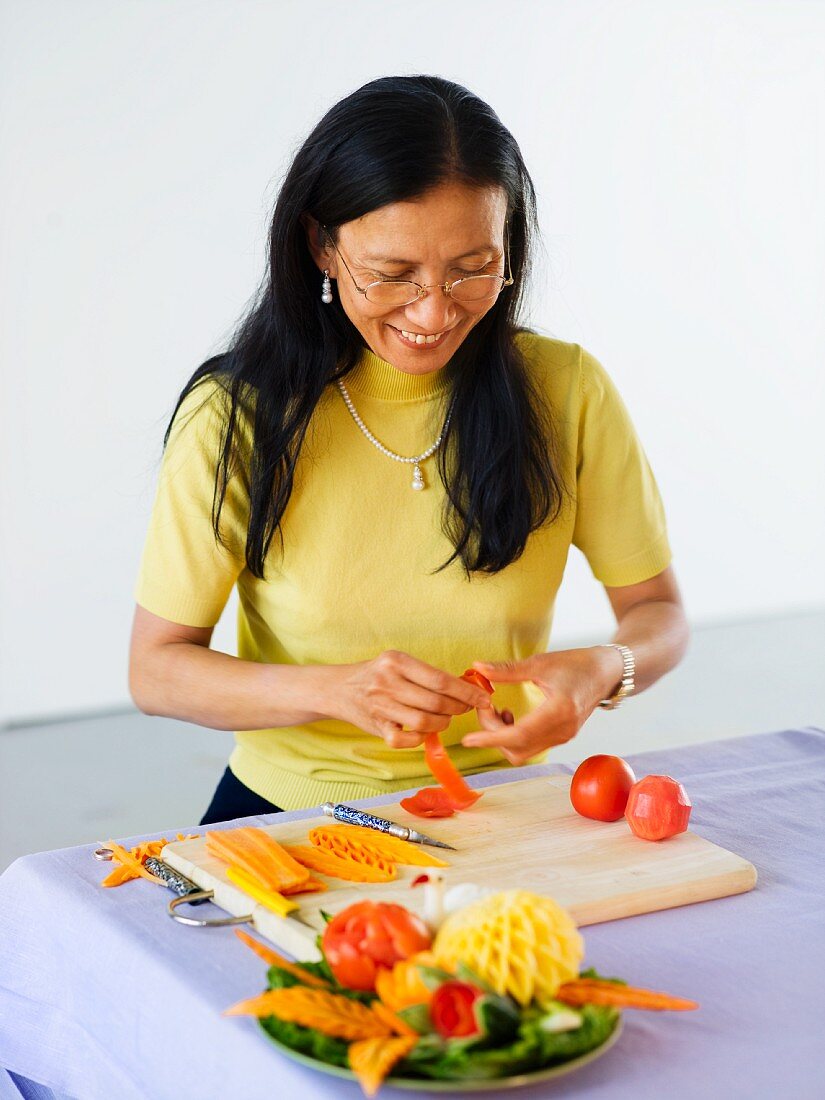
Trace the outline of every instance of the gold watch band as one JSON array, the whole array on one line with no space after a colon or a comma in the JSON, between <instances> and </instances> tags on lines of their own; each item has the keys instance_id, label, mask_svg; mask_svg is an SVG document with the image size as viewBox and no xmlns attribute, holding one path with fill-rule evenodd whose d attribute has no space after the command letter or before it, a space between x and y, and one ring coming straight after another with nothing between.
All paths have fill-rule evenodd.
<instances>
[{"instance_id":1,"label":"gold watch band","mask_svg":"<svg viewBox=\"0 0 825 1100\"><path fill-rule=\"evenodd\" d=\"M620 652L623 662L623 672L619 686L611 697L602 701L597 705L601 708L610 710L617 709L623 699L632 694L635 688L635 660L633 652L626 646L614 643L608 643L601 646L607 648L614 648Z\"/></svg>"}]
</instances>

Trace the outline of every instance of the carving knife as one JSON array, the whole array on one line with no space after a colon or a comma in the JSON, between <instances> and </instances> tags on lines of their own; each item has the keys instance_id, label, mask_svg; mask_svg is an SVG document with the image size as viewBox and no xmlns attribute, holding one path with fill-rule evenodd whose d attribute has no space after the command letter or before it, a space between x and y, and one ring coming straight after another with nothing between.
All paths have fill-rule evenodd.
<instances>
[{"instance_id":1,"label":"carving knife","mask_svg":"<svg viewBox=\"0 0 825 1100\"><path fill-rule=\"evenodd\" d=\"M442 841L432 838L405 825L401 825L363 810L342 804L327 802L321 805L322 813L340 822L364 827L376 830L405 841L433 846L454 851L455 847Z\"/></svg>"}]
</instances>

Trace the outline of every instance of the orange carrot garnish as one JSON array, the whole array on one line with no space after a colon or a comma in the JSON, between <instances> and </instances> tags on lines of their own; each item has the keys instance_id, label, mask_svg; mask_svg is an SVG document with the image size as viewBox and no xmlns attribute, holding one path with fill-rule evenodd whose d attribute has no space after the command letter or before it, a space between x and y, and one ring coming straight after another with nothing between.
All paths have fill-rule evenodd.
<instances>
[{"instance_id":1,"label":"orange carrot garnish","mask_svg":"<svg viewBox=\"0 0 825 1100\"><path fill-rule=\"evenodd\" d=\"M389 1026L396 1035L417 1036L417 1032L391 1009L389 1008L379 1000L372 1002L370 1007L382 1022Z\"/></svg>"},{"instance_id":2,"label":"orange carrot garnish","mask_svg":"<svg viewBox=\"0 0 825 1100\"><path fill-rule=\"evenodd\" d=\"M151 882L161 885L166 885L163 881L145 869L141 861L129 851L125 849L112 840L106 841L106 847L112 851L113 857L117 860L125 867L132 871L134 876L144 878Z\"/></svg>"},{"instance_id":3,"label":"orange carrot garnish","mask_svg":"<svg viewBox=\"0 0 825 1100\"><path fill-rule=\"evenodd\" d=\"M418 1036L410 1036L366 1038L352 1043L348 1052L349 1064L358 1079L365 1094L369 1098L373 1097L394 1066L410 1052L418 1041Z\"/></svg>"},{"instance_id":4,"label":"orange carrot garnish","mask_svg":"<svg viewBox=\"0 0 825 1100\"><path fill-rule=\"evenodd\" d=\"M252 1015L258 1017L273 1015L285 1021L316 1029L330 1036L352 1040L391 1035L391 1029L368 1007L345 996L318 989L309 989L302 986L269 990L253 998L240 1002L226 1010L224 1015Z\"/></svg>"},{"instance_id":5,"label":"orange carrot garnish","mask_svg":"<svg viewBox=\"0 0 825 1100\"><path fill-rule=\"evenodd\" d=\"M561 986L556 994L556 999L573 1006L592 1004L659 1011L666 1010L691 1010L699 1007L697 1002L663 993L596 979L583 978L572 981Z\"/></svg>"},{"instance_id":6,"label":"orange carrot garnish","mask_svg":"<svg viewBox=\"0 0 825 1100\"><path fill-rule=\"evenodd\" d=\"M240 827L235 829L208 832L206 839L207 851L222 861L240 867L268 889L278 892L307 881L309 877L309 871L294 860L277 841L262 830L254 827Z\"/></svg>"},{"instance_id":7,"label":"orange carrot garnish","mask_svg":"<svg viewBox=\"0 0 825 1100\"><path fill-rule=\"evenodd\" d=\"M340 857L352 859L369 866L380 866L382 861L388 864L447 867L447 863L416 845L357 825L338 824L317 826L309 831L309 840L317 847L331 851Z\"/></svg>"},{"instance_id":8,"label":"orange carrot garnish","mask_svg":"<svg viewBox=\"0 0 825 1100\"><path fill-rule=\"evenodd\" d=\"M236 936L270 966L275 966L290 973L306 985L318 988L329 989L329 983L324 979L303 969L300 965L291 962L275 951L240 929L235 929Z\"/></svg>"},{"instance_id":9,"label":"orange carrot garnish","mask_svg":"<svg viewBox=\"0 0 825 1100\"><path fill-rule=\"evenodd\" d=\"M308 844L303 846L285 846L287 851L301 864L313 871L349 881L360 882L385 882L394 880L397 876L397 869L394 863L383 862L372 865L358 862L351 858L345 858L327 849Z\"/></svg>"}]
</instances>

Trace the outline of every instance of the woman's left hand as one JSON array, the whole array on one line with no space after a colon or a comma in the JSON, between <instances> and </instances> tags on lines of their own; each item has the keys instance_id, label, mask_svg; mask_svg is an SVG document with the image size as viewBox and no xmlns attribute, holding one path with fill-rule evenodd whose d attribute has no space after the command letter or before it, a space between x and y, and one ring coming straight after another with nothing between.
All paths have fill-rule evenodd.
<instances>
[{"instance_id":1,"label":"woman's left hand","mask_svg":"<svg viewBox=\"0 0 825 1100\"><path fill-rule=\"evenodd\" d=\"M545 694L545 701L510 726L490 711L477 712L483 730L468 734L461 740L464 747L497 747L511 764L518 765L552 746L565 743L573 738L601 700L608 698L622 677L622 662L617 650L601 647L593 647L538 654L518 662L491 663L475 662L473 666L495 683L533 682Z\"/></svg>"}]
</instances>

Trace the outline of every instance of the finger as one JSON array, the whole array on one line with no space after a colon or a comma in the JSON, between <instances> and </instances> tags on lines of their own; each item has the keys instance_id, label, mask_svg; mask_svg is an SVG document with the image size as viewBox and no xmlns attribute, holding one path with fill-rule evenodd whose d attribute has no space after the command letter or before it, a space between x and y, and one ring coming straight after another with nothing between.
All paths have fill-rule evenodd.
<instances>
[{"instance_id":1,"label":"finger","mask_svg":"<svg viewBox=\"0 0 825 1100\"><path fill-rule=\"evenodd\" d=\"M382 717L404 728L404 731L422 735L435 732L442 732L449 724L449 717L423 712L393 700L393 701L381 707Z\"/></svg>"},{"instance_id":2,"label":"finger","mask_svg":"<svg viewBox=\"0 0 825 1100\"><path fill-rule=\"evenodd\" d=\"M514 739L508 736L513 727L501 726L507 733L491 731L483 734L470 734L462 740L462 746L476 748L496 748L513 766L518 766L546 749L546 745L537 746L531 743L531 739L519 731Z\"/></svg>"},{"instance_id":3,"label":"finger","mask_svg":"<svg viewBox=\"0 0 825 1100\"><path fill-rule=\"evenodd\" d=\"M393 748L415 748L423 742L423 735L403 729L395 722L385 721L378 723L379 733L388 745Z\"/></svg>"},{"instance_id":4,"label":"finger","mask_svg":"<svg viewBox=\"0 0 825 1100\"><path fill-rule=\"evenodd\" d=\"M463 704L466 709L476 709L490 707L490 697L485 690L458 677L434 667L407 654L399 654L403 659L399 664L405 678L441 696L455 700Z\"/></svg>"},{"instance_id":5,"label":"finger","mask_svg":"<svg viewBox=\"0 0 825 1100\"><path fill-rule=\"evenodd\" d=\"M527 743L519 746L501 743L496 743L485 746L478 745L474 742L470 744L466 739L461 743L467 747L487 747L494 748L501 753L510 764L518 766L531 759L546 749L548 745L534 746Z\"/></svg>"},{"instance_id":6,"label":"finger","mask_svg":"<svg viewBox=\"0 0 825 1100\"><path fill-rule=\"evenodd\" d=\"M472 732L462 739L462 744L466 747L494 747L527 757L541 751L549 745L563 742L568 739L568 734L559 727L558 716L552 704L543 703L514 724L507 724L502 720L498 728Z\"/></svg>"},{"instance_id":7,"label":"finger","mask_svg":"<svg viewBox=\"0 0 825 1100\"><path fill-rule=\"evenodd\" d=\"M492 747L517 751L522 745L522 731L518 725L509 726L502 723L497 728L471 732L463 737L461 743L464 747L473 748L488 748Z\"/></svg>"},{"instance_id":8,"label":"finger","mask_svg":"<svg viewBox=\"0 0 825 1100\"><path fill-rule=\"evenodd\" d=\"M453 717L467 712L468 706L455 698L441 694L420 686L421 685L405 679L401 684L395 696L397 702L420 711L443 717L449 720Z\"/></svg>"},{"instance_id":9,"label":"finger","mask_svg":"<svg viewBox=\"0 0 825 1100\"><path fill-rule=\"evenodd\" d=\"M531 681L535 673L533 657L521 661L499 662L485 662L477 661L473 662L473 667L484 674L489 679L494 682L520 682Z\"/></svg>"},{"instance_id":10,"label":"finger","mask_svg":"<svg viewBox=\"0 0 825 1100\"><path fill-rule=\"evenodd\" d=\"M512 721L508 723L503 716L493 708L489 708L486 710L481 710L477 712L477 720L482 731L495 731L512 724Z\"/></svg>"}]
</instances>

